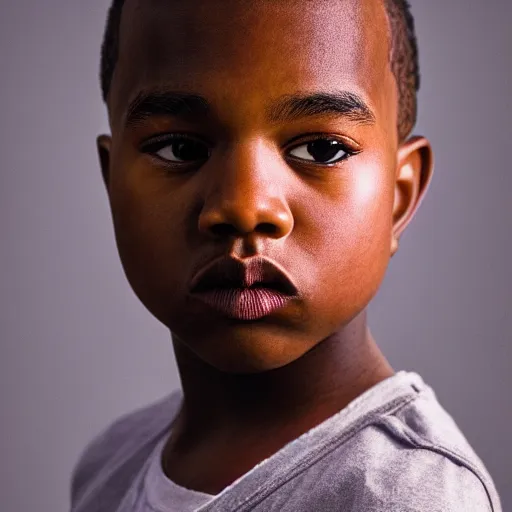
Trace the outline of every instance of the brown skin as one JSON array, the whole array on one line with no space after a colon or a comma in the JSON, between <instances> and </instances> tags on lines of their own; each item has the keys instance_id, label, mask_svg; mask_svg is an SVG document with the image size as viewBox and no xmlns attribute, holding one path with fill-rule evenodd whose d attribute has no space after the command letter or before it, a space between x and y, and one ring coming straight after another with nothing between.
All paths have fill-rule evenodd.
<instances>
[{"instance_id":1,"label":"brown skin","mask_svg":"<svg viewBox=\"0 0 512 512\"><path fill-rule=\"evenodd\" d=\"M171 330L185 401L163 455L164 471L179 485L214 494L291 441L346 406L350 401L394 372L372 338L366 325L366 307L379 288L398 239L415 213L429 183L433 166L429 141L419 136L401 144L397 137L397 86L390 67L386 12L380 0L305 1L301 0L225 1L214 4L201 0L128 0L123 12L120 54L108 102L112 135L97 138L102 170L109 197L120 255L129 283L148 310ZM301 297L257 322L229 320L186 294L193 274L217 256L229 254L247 258L262 253L282 265L293 278ZM349 90L361 96L375 115L375 123L356 122L342 115L318 116L273 124L264 116L268 105L284 94ZM124 126L128 105L141 90L157 88L204 95L214 114L206 118L179 119L169 115L152 116L132 126ZM160 158L174 155L168 147L153 155L140 151L141 142L158 134L184 132L207 142L212 152L205 162L171 165ZM341 140L360 152L333 165L290 159L289 152L300 145L309 143L314 133Z\"/></svg>"}]
</instances>

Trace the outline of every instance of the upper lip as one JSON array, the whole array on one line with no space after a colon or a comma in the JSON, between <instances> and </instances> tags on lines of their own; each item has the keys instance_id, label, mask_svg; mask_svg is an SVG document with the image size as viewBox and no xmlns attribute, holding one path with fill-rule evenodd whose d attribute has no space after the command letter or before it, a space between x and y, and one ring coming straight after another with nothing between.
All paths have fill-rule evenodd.
<instances>
[{"instance_id":1,"label":"upper lip","mask_svg":"<svg viewBox=\"0 0 512 512\"><path fill-rule=\"evenodd\" d=\"M295 295L299 292L293 281L279 265L264 256L257 256L244 260L224 256L214 260L195 274L191 282L190 289L191 293L204 291L214 288L247 288L256 283L268 284L270 288L274 288L288 295Z\"/></svg>"}]
</instances>

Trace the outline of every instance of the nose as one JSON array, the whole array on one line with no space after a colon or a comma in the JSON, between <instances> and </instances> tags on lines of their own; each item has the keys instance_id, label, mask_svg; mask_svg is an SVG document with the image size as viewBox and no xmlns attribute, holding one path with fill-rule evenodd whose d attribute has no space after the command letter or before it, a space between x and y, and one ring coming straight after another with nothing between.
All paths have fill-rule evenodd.
<instances>
[{"instance_id":1,"label":"nose","mask_svg":"<svg viewBox=\"0 0 512 512\"><path fill-rule=\"evenodd\" d=\"M213 237L240 236L256 233L275 239L286 237L293 228L293 217L284 195L284 183L287 167L276 152L264 147L260 142L254 142L245 144L240 143L210 158L203 170L208 181L205 202L199 217L199 231Z\"/></svg>"}]
</instances>

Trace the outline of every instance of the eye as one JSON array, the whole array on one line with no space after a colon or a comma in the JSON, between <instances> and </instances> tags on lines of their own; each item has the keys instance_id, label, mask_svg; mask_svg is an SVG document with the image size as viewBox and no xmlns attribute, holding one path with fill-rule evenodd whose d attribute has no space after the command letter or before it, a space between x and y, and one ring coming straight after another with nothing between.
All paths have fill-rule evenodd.
<instances>
[{"instance_id":1,"label":"eye","mask_svg":"<svg viewBox=\"0 0 512 512\"><path fill-rule=\"evenodd\" d=\"M164 136L153 139L143 145L142 152L153 154L161 159L173 163L184 163L202 161L207 159L210 155L210 151L207 145L203 142L184 135L173 134L169 134Z\"/></svg>"},{"instance_id":2,"label":"eye","mask_svg":"<svg viewBox=\"0 0 512 512\"><path fill-rule=\"evenodd\" d=\"M344 160L353 153L341 142L335 139L319 138L300 145L292 149L289 153L293 158L304 160L316 163L327 164L332 164Z\"/></svg>"}]
</instances>

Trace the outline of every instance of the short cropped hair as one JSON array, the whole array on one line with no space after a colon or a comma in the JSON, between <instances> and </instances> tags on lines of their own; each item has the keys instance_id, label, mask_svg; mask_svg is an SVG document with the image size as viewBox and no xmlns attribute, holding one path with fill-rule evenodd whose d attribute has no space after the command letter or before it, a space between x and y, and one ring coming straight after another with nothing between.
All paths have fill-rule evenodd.
<instances>
[{"instance_id":1,"label":"short cropped hair","mask_svg":"<svg viewBox=\"0 0 512 512\"><path fill-rule=\"evenodd\" d=\"M397 128L399 141L405 140L412 130L416 122L417 112L417 92L420 86L420 79L417 42L414 21L408 0L383 0L388 14L390 33L390 65L396 81L398 90L398 115ZM106 104L119 52L119 39L121 16L125 0L113 0L108 12L103 42L101 48L100 81L103 100Z\"/></svg>"}]
</instances>

